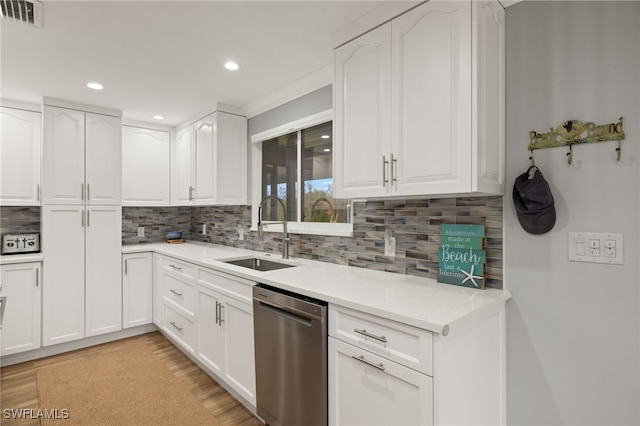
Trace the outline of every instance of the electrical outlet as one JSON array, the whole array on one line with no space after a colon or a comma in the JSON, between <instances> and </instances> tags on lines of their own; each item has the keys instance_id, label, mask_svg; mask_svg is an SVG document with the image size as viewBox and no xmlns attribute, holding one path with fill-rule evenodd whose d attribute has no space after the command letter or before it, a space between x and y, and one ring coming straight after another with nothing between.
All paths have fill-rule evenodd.
<instances>
[{"instance_id":1,"label":"electrical outlet","mask_svg":"<svg viewBox=\"0 0 640 426\"><path fill-rule=\"evenodd\" d=\"M206 223L202 225L202 234L205 235L206 235L207 231L207 227Z\"/></svg>"},{"instance_id":2,"label":"electrical outlet","mask_svg":"<svg viewBox=\"0 0 640 426\"><path fill-rule=\"evenodd\" d=\"M137 230L137 236L140 237L144 237L145 235L145 228L143 227L138 227Z\"/></svg>"},{"instance_id":3,"label":"electrical outlet","mask_svg":"<svg viewBox=\"0 0 640 426\"><path fill-rule=\"evenodd\" d=\"M238 240L242 241L243 239L244 241L244 228L243 228L240 226L239 225L237 229L238 233Z\"/></svg>"},{"instance_id":4,"label":"electrical outlet","mask_svg":"<svg viewBox=\"0 0 640 426\"><path fill-rule=\"evenodd\" d=\"M390 256L394 257L395 256L396 248L396 237L394 237L390 236L392 235L391 230L386 230L385 233L385 253L384 251L385 256Z\"/></svg>"}]
</instances>

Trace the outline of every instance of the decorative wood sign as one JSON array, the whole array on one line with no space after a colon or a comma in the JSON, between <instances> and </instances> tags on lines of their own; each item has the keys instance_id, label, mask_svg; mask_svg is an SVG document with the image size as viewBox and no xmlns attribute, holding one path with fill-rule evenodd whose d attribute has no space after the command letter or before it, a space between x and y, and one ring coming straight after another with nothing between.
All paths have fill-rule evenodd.
<instances>
[{"instance_id":1,"label":"decorative wood sign","mask_svg":"<svg viewBox=\"0 0 640 426\"><path fill-rule=\"evenodd\" d=\"M541 149L571 145L578 144L584 144L608 141L620 141L625 139L623 116L617 122L599 125L592 122L584 122L577 120L569 120L558 126L555 129L551 128L549 132L541 133L534 131L529 131L530 142L528 146L529 150Z\"/></svg>"},{"instance_id":2,"label":"decorative wood sign","mask_svg":"<svg viewBox=\"0 0 640 426\"><path fill-rule=\"evenodd\" d=\"M441 229L441 245L439 249L439 263L438 282L480 289L485 288L484 269L487 254L482 250L485 229L483 225L442 224Z\"/></svg>"}]
</instances>

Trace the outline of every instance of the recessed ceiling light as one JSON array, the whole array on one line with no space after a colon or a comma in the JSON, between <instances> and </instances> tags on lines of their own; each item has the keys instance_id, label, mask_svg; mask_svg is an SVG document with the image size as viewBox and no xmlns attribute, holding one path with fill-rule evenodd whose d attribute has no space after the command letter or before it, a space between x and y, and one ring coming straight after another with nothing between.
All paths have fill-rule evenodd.
<instances>
[{"instance_id":1,"label":"recessed ceiling light","mask_svg":"<svg viewBox=\"0 0 640 426\"><path fill-rule=\"evenodd\" d=\"M326 148L322 151L326 152L330 152L332 150L330 148Z\"/></svg>"},{"instance_id":2,"label":"recessed ceiling light","mask_svg":"<svg viewBox=\"0 0 640 426\"><path fill-rule=\"evenodd\" d=\"M226 69L231 70L237 70L239 69L239 65L237 63L232 61L229 61L224 64L224 65Z\"/></svg>"},{"instance_id":3,"label":"recessed ceiling light","mask_svg":"<svg viewBox=\"0 0 640 426\"><path fill-rule=\"evenodd\" d=\"M155 115L152 117L156 120L163 120L164 118L163 116L159 115Z\"/></svg>"},{"instance_id":4,"label":"recessed ceiling light","mask_svg":"<svg viewBox=\"0 0 640 426\"><path fill-rule=\"evenodd\" d=\"M87 87L92 89L95 90L103 90L103 86L99 83L95 82L89 82L91 83L87 83Z\"/></svg>"},{"instance_id":5,"label":"recessed ceiling light","mask_svg":"<svg viewBox=\"0 0 640 426\"><path fill-rule=\"evenodd\" d=\"M328 139L331 137L328 135L322 135L321 138L324 139Z\"/></svg>"}]
</instances>

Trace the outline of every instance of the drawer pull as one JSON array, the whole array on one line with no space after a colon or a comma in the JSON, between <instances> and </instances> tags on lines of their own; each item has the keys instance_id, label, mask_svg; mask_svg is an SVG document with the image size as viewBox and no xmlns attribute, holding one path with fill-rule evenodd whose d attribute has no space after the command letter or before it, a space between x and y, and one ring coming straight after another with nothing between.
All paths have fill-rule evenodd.
<instances>
[{"instance_id":1,"label":"drawer pull","mask_svg":"<svg viewBox=\"0 0 640 426\"><path fill-rule=\"evenodd\" d=\"M352 354L352 358L377 369L383 371L385 371L385 367L382 363L378 364L376 364L366 359L365 359L364 355L357 356Z\"/></svg>"},{"instance_id":2,"label":"drawer pull","mask_svg":"<svg viewBox=\"0 0 640 426\"><path fill-rule=\"evenodd\" d=\"M183 296L183 293L180 293L174 290L175 289L170 289L169 291L179 297Z\"/></svg>"},{"instance_id":3,"label":"drawer pull","mask_svg":"<svg viewBox=\"0 0 640 426\"><path fill-rule=\"evenodd\" d=\"M182 267L176 266L177 265L170 264L169 266L174 269L180 271L182 271Z\"/></svg>"},{"instance_id":4,"label":"drawer pull","mask_svg":"<svg viewBox=\"0 0 640 426\"><path fill-rule=\"evenodd\" d=\"M364 329L354 329L354 332L379 341L384 343L388 342L385 336L377 336L369 333Z\"/></svg>"},{"instance_id":5,"label":"drawer pull","mask_svg":"<svg viewBox=\"0 0 640 426\"><path fill-rule=\"evenodd\" d=\"M171 325L179 331L181 332L183 329L183 328L176 325L175 322L170 322Z\"/></svg>"}]
</instances>

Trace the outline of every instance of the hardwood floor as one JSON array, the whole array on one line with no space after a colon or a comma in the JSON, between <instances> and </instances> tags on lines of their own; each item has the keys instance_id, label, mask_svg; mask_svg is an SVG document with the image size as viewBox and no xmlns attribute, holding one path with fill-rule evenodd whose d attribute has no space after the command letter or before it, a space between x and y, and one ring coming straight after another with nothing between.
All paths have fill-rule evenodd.
<instances>
[{"instance_id":1,"label":"hardwood floor","mask_svg":"<svg viewBox=\"0 0 640 426\"><path fill-rule=\"evenodd\" d=\"M36 372L45 366L70 363L80 359L138 344L145 343L152 351L158 359L165 363L178 380L187 385L190 390L213 415L221 426L257 426L262 424L257 418L215 381L195 364L160 333L156 331L142 335L36 360L1 368L0 399L0 425L40 425L39 419L5 419L4 409L38 409L38 398L36 380Z\"/></svg>"}]
</instances>

